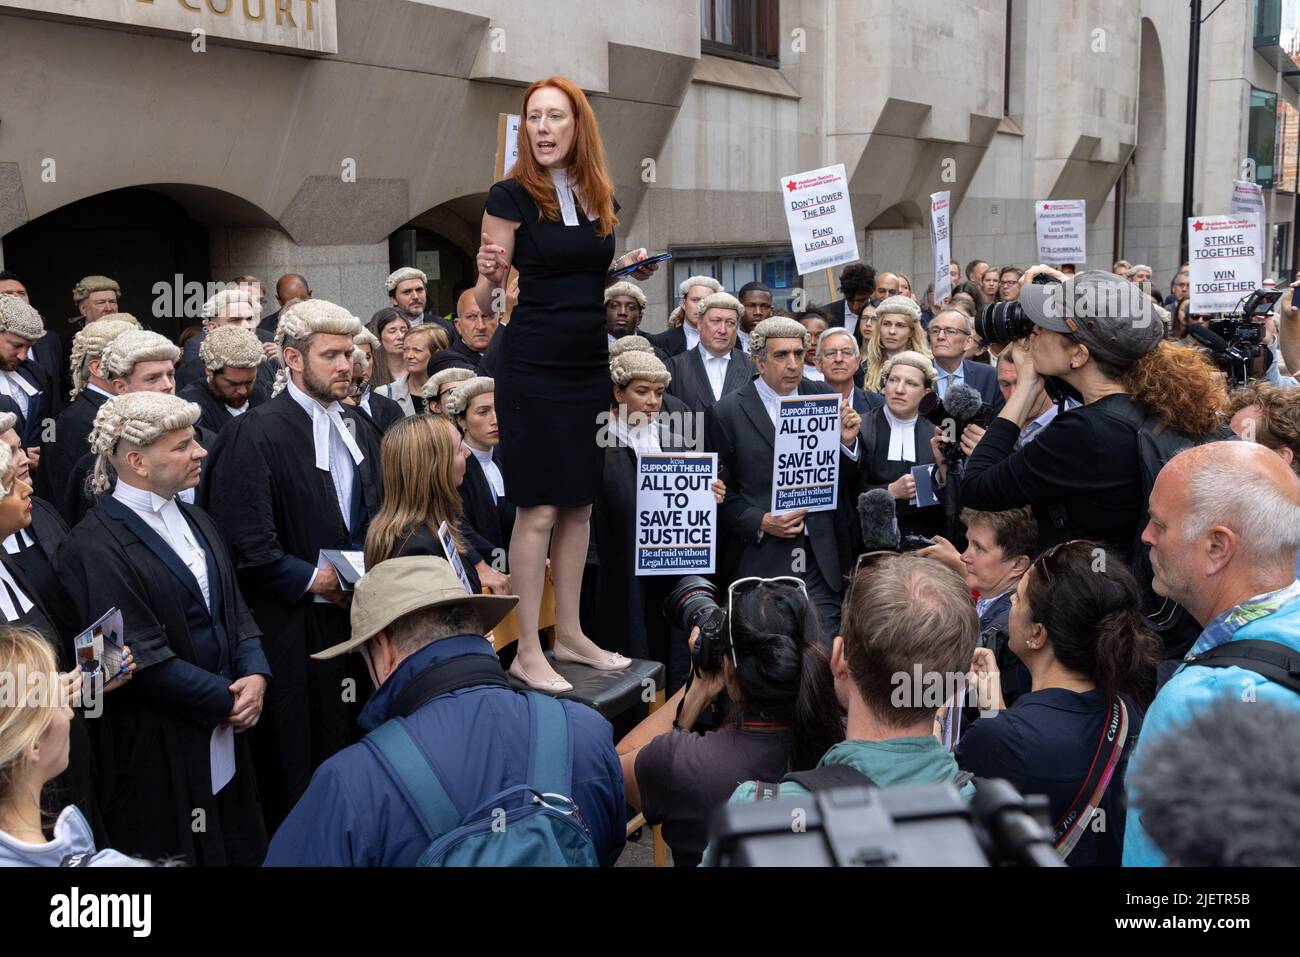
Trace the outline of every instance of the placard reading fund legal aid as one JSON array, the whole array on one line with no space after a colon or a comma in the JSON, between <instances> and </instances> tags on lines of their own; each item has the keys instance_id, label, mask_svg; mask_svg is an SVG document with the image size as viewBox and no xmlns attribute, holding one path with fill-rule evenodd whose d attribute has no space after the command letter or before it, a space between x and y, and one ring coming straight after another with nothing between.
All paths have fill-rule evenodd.
<instances>
[{"instance_id":1,"label":"placard reading fund legal aid","mask_svg":"<svg viewBox=\"0 0 1300 957\"><path fill-rule=\"evenodd\" d=\"M1234 310L1241 299L1260 287L1262 275L1258 251L1261 233L1258 216L1250 213L1224 216L1206 216L1188 219L1191 295L1191 314L1217 313Z\"/></svg>"},{"instance_id":2,"label":"placard reading fund legal aid","mask_svg":"<svg viewBox=\"0 0 1300 957\"><path fill-rule=\"evenodd\" d=\"M780 514L800 509L812 511L832 511L837 505L840 446L840 395L793 395L781 399L778 411L774 453L772 514Z\"/></svg>"},{"instance_id":3,"label":"placard reading fund legal aid","mask_svg":"<svg viewBox=\"0 0 1300 957\"><path fill-rule=\"evenodd\" d=\"M846 171L843 163L838 165L782 177L781 188L797 270L800 275L858 260L858 251L848 194Z\"/></svg>"},{"instance_id":4,"label":"placard reading fund legal aid","mask_svg":"<svg viewBox=\"0 0 1300 957\"><path fill-rule=\"evenodd\" d=\"M716 502L710 486L717 473L717 453L642 453L637 456L636 521L634 551L635 574L639 576L697 574L710 574L715 571L716 551Z\"/></svg>"}]
</instances>

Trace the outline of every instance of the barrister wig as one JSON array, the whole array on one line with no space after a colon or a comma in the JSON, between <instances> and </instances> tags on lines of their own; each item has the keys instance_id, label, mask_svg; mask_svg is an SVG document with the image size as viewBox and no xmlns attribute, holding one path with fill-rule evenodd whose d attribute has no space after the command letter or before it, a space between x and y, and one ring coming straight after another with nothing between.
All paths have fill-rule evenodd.
<instances>
[{"instance_id":1,"label":"barrister wig","mask_svg":"<svg viewBox=\"0 0 1300 957\"><path fill-rule=\"evenodd\" d=\"M352 373L354 377L363 377L370 366L370 359L366 352L359 347L355 347L351 355Z\"/></svg>"},{"instance_id":2,"label":"barrister wig","mask_svg":"<svg viewBox=\"0 0 1300 957\"><path fill-rule=\"evenodd\" d=\"M242 368L255 368L265 360L265 353L261 342L252 330L234 325L223 325L207 333L199 348L199 355L205 367L215 372L225 367Z\"/></svg>"},{"instance_id":3,"label":"barrister wig","mask_svg":"<svg viewBox=\"0 0 1300 957\"><path fill-rule=\"evenodd\" d=\"M744 307L737 298L725 292L715 292L699 302L696 314L697 323L702 318L708 310L718 308L731 310L735 312L738 324L744 313Z\"/></svg>"},{"instance_id":4,"label":"barrister wig","mask_svg":"<svg viewBox=\"0 0 1300 957\"><path fill-rule=\"evenodd\" d=\"M882 339L882 318L888 315L901 315L907 320L909 328L908 341L903 350L919 353L927 356L931 354L926 331L920 320L920 307L908 297L899 295L887 298L876 309L876 319L862 354L861 363L864 369L864 389L869 392L880 393L883 382L883 369L887 358Z\"/></svg>"},{"instance_id":5,"label":"barrister wig","mask_svg":"<svg viewBox=\"0 0 1300 957\"><path fill-rule=\"evenodd\" d=\"M494 392L495 388L494 378L482 376L476 376L458 384L443 403L443 409L450 416L457 416L465 414L472 400L481 395Z\"/></svg>"},{"instance_id":6,"label":"barrister wig","mask_svg":"<svg viewBox=\"0 0 1300 957\"><path fill-rule=\"evenodd\" d=\"M12 413L0 413L0 436L12 429L16 429L17 419L16 414Z\"/></svg>"},{"instance_id":7,"label":"barrister wig","mask_svg":"<svg viewBox=\"0 0 1300 957\"><path fill-rule=\"evenodd\" d=\"M590 210L597 225L597 233L602 238L611 234L619 222L613 207L614 191L596 118L585 94L575 83L564 77L555 76L532 83L525 91L522 99L517 144L517 157L512 176L528 193L538 208L540 219L555 222L562 220L556 185L548 170L538 163L529 140L528 121L529 101L538 90L549 87L557 89L567 98L574 120L574 137L570 155L560 159L559 164L565 167L574 185L578 202L584 210Z\"/></svg>"},{"instance_id":8,"label":"barrister wig","mask_svg":"<svg viewBox=\"0 0 1300 957\"><path fill-rule=\"evenodd\" d=\"M318 334L345 335L353 338L363 328L360 320L343 307L320 298L301 301L282 311L274 337L275 344L280 347L282 356L285 348L292 348L305 354L309 348L311 338ZM289 380L289 368L286 363L277 373L272 394L277 395L285 388Z\"/></svg>"},{"instance_id":9,"label":"barrister wig","mask_svg":"<svg viewBox=\"0 0 1300 957\"><path fill-rule=\"evenodd\" d=\"M679 284L679 293L682 298L686 297L693 286L703 286L708 288L715 293L726 291L722 283L713 277L701 275L696 276L688 277Z\"/></svg>"},{"instance_id":10,"label":"barrister wig","mask_svg":"<svg viewBox=\"0 0 1300 957\"><path fill-rule=\"evenodd\" d=\"M667 385L671 380L671 375L661 360L652 353L637 351L628 351L612 359L610 365L612 382L615 386L626 387L634 380L641 380Z\"/></svg>"},{"instance_id":11,"label":"barrister wig","mask_svg":"<svg viewBox=\"0 0 1300 957\"><path fill-rule=\"evenodd\" d=\"M647 299L643 291L636 285L627 281L620 281L605 289L603 302L607 304L617 296L628 296L633 298L643 310L647 303Z\"/></svg>"},{"instance_id":12,"label":"barrister wig","mask_svg":"<svg viewBox=\"0 0 1300 957\"><path fill-rule=\"evenodd\" d=\"M912 322L920 322L921 318L920 306L910 296L896 295L887 298L876 307L876 316L878 320L885 315L892 314L906 315Z\"/></svg>"},{"instance_id":13,"label":"barrister wig","mask_svg":"<svg viewBox=\"0 0 1300 957\"><path fill-rule=\"evenodd\" d=\"M631 352L639 352L654 353L654 347L648 339L640 335L629 335L616 339L608 348L611 365L618 356Z\"/></svg>"},{"instance_id":14,"label":"barrister wig","mask_svg":"<svg viewBox=\"0 0 1300 957\"><path fill-rule=\"evenodd\" d=\"M233 288L223 290L217 293L204 304L202 311L202 318L209 320L216 318L225 318L230 307L237 304L243 304L249 307L252 315L260 314L260 303L252 293L243 289Z\"/></svg>"},{"instance_id":15,"label":"barrister wig","mask_svg":"<svg viewBox=\"0 0 1300 957\"><path fill-rule=\"evenodd\" d=\"M84 277L73 287L72 294L74 304L79 304L93 292L106 291L111 291L120 297L121 291L117 281L105 276L94 275Z\"/></svg>"},{"instance_id":16,"label":"barrister wig","mask_svg":"<svg viewBox=\"0 0 1300 957\"><path fill-rule=\"evenodd\" d=\"M14 468L11 449L7 443L0 443L0 497L7 496L13 492L16 473Z\"/></svg>"},{"instance_id":17,"label":"barrister wig","mask_svg":"<svg viewBox=\"0 0 1300 957\"><path fill-rule=\"evenodd\" d=\"M377 336L368 329L363 327L361 331L354 335L353 340L355 345L359 347L364 346L369 346L372 350L377 350L381 348L381 343Z\"/></svg>"},{"instance_id":18,"label":"barrister wig","mask_svg":"<svg viewBox=\"0 0 1300 957\"><path fill-rule=\"evenodd\" d=\"M85 325L74 337L71 353L70 364L73 386L69 398L75 398L84 388L89 379L89 362L93 359L100 359L106 346L116 337L128 331L141 328L139 322L128 314L113 314Z\"/></svg>"},{"instance_id":19,"label":"barrister wig","mask_svg":"<svg viewBox=\"0 0 1300 957\"><path fill-rule=\"evenodd\" d=\"M426 381L420 392L426 402L438 402L438 393L454 382L462 382L475 376L472 369L460 368L458 364L453 367L433 374Z\"/></svg>"},{"instance_id":20,"label":"barrister wig","mask_svg":"<svg viewBox=\"0 0 1300 957\"><path fill-rule=\"evenodd\" d=\"M391 273L385 280L385 290L391 296L401 283L409 280L416 279L427 286L427 275L422 271L412 267L402 267Z\"/></svg>"},{"instance_id":21,"label":"barrister wig","mask_svg":"<svg viewBox=\"0 0 1300 957\"><path fill-rule=\"evenodd\" d=\"M750 335L750 352L753 357L764 353L768 338L783 339L799 339L806 351L811 345L811 335L802 324L791 318L774 316L763 320L756 325Z\"/></svg>"},{"instance_id":22,"label":"barrister wig","mask_svg":"<svg viewBox=\"0 0 1300 957\"><path fill-rule=\"evenodd\" d=\"M668 318L668 324L670 328L678 328L682 326L684 320L685 310L679 305L673 309Z\"/></svg>"},{"instance_id":23,"label":"barrister wig","mask_svg":"<svg viewBox=\"0 0 1300 957\"><path fill-rule=\"evenodd\" d=\"M442 370L428 378L421 391L422 397L427 401L437 401L437 397L440 391L452 384L475 378L473 370L461 367L450 367Z\"/></svg>"},{"instance_id":24,"label":"barrister wig","mask_svg":"<svg viewBox=\"0 0 1300 957\"><path fill-rule=\"evenodd\" d=\"M932 388L937 378L937 373L929 357L922 353L913 351L903 351L888 359L884 364L882 370L882 378L887 381L890 371L896 366L902 365L914 368L922 372L924 383L927 388Z\"/></svg>"},{"instance_id":25,"label":"barrister wig","mask_svg":"<svg viewBox=\"0 0 1300 957\"><path fill-rule=\"evenodd\" d=\"M7 332L31 342L43 336L45 332L41 316L32 306L15 296L0 295L0 332Z\"/></svg>"},{"instance_id":26,"label":"barrister wig","mask_svg":"<svg viewBox=\"0 0 1300 957\"><path fill-rule=\"evenodd\" d=\"M106 346L101 354L101 365L105 378L120 377L129 377L138 363L150 361L165 361L178 362L182 351L169 340L156 332L132 329L117 336Z\"/></svg>"},{"instance_id":27,"label":"barrister wig","mask_svg":"<svg viewBox=\"0 0 1300 957\"><path fill-rule=\"evenodd\" d=\"M109 462L122 454L121 443L125 442L135 448L147 447L169 432L194 426L202 413L199 406L168 393L136 392L113 397L103 404L96 415L89 439L90 449L96 456L92 487L97 495L109 487Z\"/></svg>"}]
</instances>

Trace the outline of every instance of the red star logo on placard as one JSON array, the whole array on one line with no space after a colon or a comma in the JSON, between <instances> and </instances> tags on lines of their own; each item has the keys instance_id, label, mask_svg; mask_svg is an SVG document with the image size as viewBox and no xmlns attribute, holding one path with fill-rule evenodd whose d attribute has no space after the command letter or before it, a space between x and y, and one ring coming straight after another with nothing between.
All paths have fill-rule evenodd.
<instances>
[{"instance_id":1,"label":"red star logo on placard","mask_svg":"<svg viewBox=\"0 0 1300 957\"><path fill-rule=\"evenodd\" d=\"M1204 227L1204 223L1198 220L1193 225L1193 229L1198 232L1202 231Z\"/></svg>"},{"instance_id":2,"label":"red star logo on placard","mask_svg":"<svg viewBox=\"0 0 1300 957\"><path fill-rule=\"evenodd\" d=\"M793 192L796 190L797 186L794 180L787 181L786 187L788 191Z\"/></svg>"}]
</instances>

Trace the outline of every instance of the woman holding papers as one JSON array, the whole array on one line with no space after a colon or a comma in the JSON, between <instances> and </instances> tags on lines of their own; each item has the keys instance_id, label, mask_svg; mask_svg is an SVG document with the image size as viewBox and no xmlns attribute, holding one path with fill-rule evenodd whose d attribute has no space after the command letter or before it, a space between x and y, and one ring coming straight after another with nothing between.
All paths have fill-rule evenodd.
<instances>
[{"instance_id":1,"label":"woman holding papers","mask_svg":"<svg viewBox=\"0 0 1300 957\"><path fill-rule=\"evenodd\" d=\"M508 326L497 334L501 342L494 371L500 382L498 407L504 451L503 470L506 493L519 509L508 561L519 600L520 634L516 674L533 688L553 694L571 690L543 655L536 629L549 550L556 593L556 658L606 670L622 670L630 663L627 658L601 649L583 632L578 618L581 583L588 550L590 516L601 472L602 451L597 444L598 416L608 407L607 338L603 294L623 260L615 261L615 231L618 209L594 112L581 88L561 76L530 84L523 95L517 159L510 177L490 187L483 218L476 299L483 313L498 312L510 268L518 269L520 296ZM632 276L643 281L654 272L653 265L640 268ZM647 258L644 249L623 257L628 264Z\"/></svg>"},{"instance_id":2,"label":"woman holding papers","mask_svg":"<svg viewBox=\"0 0 1300 957\"><path fill-rule=\"evenodd\" d=\"M609 365L613 387L603 471L592 516L598 564L596 595L597 643L632 657L664 662L668 672L667 685L669 695L684 682L690 659L685 634L671 632L661 610L663 601L678 580L678 575L642 576L635 575L636 507L636 466L638 453L687 451L687 444L659 419L665 389L671 377L663 362L650 352L626 351L616 356ZM719 503L726 494L723 482L715 480L712 489Z\"/></svg>"},{"instance_id":3,"label":"woman holding papers","mask_svg":"<svg viewBox=\"0 0 1300 957\"><path fill-rule=\"evenodd\" d=\"M90 624L116 606L139 669L132 680L105 703L103 717L96 722L98 795L107 830L118 850L148 859L179 858L192 865L259 865L267 844L247 731L258 723L270 674L258 629L242 597L223 538L205 511L177 500L178 493L197 484L205 451L193 437L200 407L169 394L138 391L108 399L96 415L89 442L96 454L96 505L68 536L55 562L80 619ZM118 479L111 493L103 494L110 465Z\"/></svg>"},{"instance_id":4,"label":"woman holding papers","mask_svg":"<svg viewBox=\"0 0 1300 957\"><path fill-rule=\"evenodd\" d=\"M888 360L883 367L885 405L863 418L861 437L865 450L860 471L861 479L859 493L875 488L886 488L895 500L900 534L916 533L927 537L944 532L946 521L942 503L916 505L917 485L912 469L923 466L927 477L934 460L930 440L935 427L918 413L921 400L932 388L937 376L929 357L917 352L905 351Z\"/></svg>"},{"instance_id":5,"label":"woman holding papers","mask_svg":"<svg viewBox=\"0 0 1300 957\"><path fill-rule=\"evenodd\" d=\"M490 567L491 545L464 521L462 501L457 489L465 477L467 452L455 427L443 417L425 414L401 419L390 428L381 445L381 464L383 475L383 502L367 533L365 552L366 568L370 569L386 559L414 555L428 555L447 558L437 531L445 522L474 593L486 586L498 594L509 593L509 578Z\"/></svg>"}]
</instances>

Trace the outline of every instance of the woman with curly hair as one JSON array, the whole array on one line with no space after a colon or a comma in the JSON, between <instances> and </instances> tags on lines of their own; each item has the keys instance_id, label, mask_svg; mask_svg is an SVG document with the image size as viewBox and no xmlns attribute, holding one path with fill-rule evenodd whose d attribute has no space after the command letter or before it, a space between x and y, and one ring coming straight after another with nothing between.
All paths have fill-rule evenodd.
<instances>
[{"instance_id":1,"label":"woman with curly hair","mask_svg":"<svg viewBox=\"0 0 1300 957\"><path fill-rule=\"evenodd\" d=\"M1163 339L1164 328L1148 296L1126 280L1104 271L1086 271L1062 286L1032 284L1033 276L1045 272L1065 283L1068 278L1044 265L1025 272L1019 297L1026 317L1034 323L1033 334L1013 347L1018 382L1004 407L972 449L970 433L961 437L970 454L961 482L962 505L989 512L1031 505L1039 528L1039 545L1045 547L1078 537L1099 541L1139 567L1146 559L1134 552L1146 494L1138 445L1138 431L1149 416L1195 442L1226 436L1227 394L1213 366L1202 356ZM1028 444L1017 440L1044 391L1043 375L1058 377L1080 394L1083 406L1062 412Z\"/></svg>"},{"instance_id":2,"label":"woman with curly hair","mask_svg":"<svg viewBox=\"0 0 1300 957\"><path fill-rule=\"evenodd\" d=\"M922 324L920 307L910 296L898 295L887 298L876 307L875 320L865 350L863 365L865 371L863 387L865 391L881 393L884 385L883 370L888 359L903 352L916 352L928 357L931 355L926 332Z\"/></svg>"}]
</instances>

